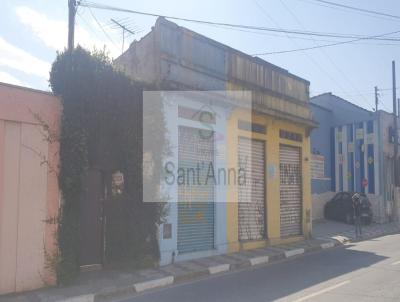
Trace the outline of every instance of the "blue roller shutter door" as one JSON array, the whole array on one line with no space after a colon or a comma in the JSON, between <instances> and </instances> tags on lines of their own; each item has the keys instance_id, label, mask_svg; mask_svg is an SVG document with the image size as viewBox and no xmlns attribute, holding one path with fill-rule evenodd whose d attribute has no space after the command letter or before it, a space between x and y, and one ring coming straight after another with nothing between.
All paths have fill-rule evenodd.
<instances>
[{"instance_id":1,"label":"blue roller shutter door","mask_svg":"<svg viewBox=\"0 0 400 302\"><path fill-rule=\"evenodd\" d=\"M210 168L214 169L214 139L213 132L201 129L180 126L179 129L179 145L178 152L179 168L184 171L185 179L185 183L178 184L178 233L177 244L179 253L185 253L206 250L214 249L214 217L215 213L214 194L214 183L212 179L207 177Z\"/></svg>"}]
</instances>

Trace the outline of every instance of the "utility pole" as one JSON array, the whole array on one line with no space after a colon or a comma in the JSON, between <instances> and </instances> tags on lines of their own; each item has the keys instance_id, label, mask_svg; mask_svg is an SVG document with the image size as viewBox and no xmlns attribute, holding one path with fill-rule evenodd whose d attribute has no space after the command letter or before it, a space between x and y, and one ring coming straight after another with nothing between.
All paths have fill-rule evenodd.
<instances>
[{"instance_id":1,"label":"utility pole","mask_svg":"<svg viewBox=\"0 0 400 302\"><path fill-rule=\"evenodd\" d=\"M400 98L397 98L397 116L400 117Z\"/></svg>"},{"instance_id":2,"label":"utility pole","mask_svg":"<svg viewBox=\"0 0 400 302\"><path fill-rule=\"evenodd\" d=\"M378 109L379 97L379 92L378 92L379 90L377 86L373 87L375 88L375 110L377 113Z\"/></svg>"},{"instance_id":3,"label":"utility pole","mask_svg":"<svg viewBox=\"0 0 400 302\"><path fill-rule=\"evenodd\" d=\"M395 186L399 186L398 164L398 147L399 139L398 135L397 118L397 108L396 87L396 78L395 61L392 61L392 78L393 84L392 82L393 88L393 114L395 135L394 152L395 166L394 164L395 180Z\"/></svg>"},{"instance_id":4,"label":"utility pole","mask_svg":"<svg viewBox=\"0 0 400 302\"><path fill-rule=\"evenodd\" d=\"M74 35L75 25L76 5L76 0L68 0L68 12L69 10L68 17L68 50L72 50L74 47Z\"/></svg>"},{"instance_id":5,"label":"utility pole","mask_svg":"<svg viewBox=\"0 0 400 302\"><path fill-rule=\"evenodd\" d=\"M123 41L122 46L122 54L124 51L124 45L125 35L125 31L132 34L133 36L135 33L135 32L131 30L122 24L121 24L117 21L113 19L111 19L112 22L116 24L116 25L122 29L122 36L123 40L121 41Z\"/></svg>"}]
</instances>

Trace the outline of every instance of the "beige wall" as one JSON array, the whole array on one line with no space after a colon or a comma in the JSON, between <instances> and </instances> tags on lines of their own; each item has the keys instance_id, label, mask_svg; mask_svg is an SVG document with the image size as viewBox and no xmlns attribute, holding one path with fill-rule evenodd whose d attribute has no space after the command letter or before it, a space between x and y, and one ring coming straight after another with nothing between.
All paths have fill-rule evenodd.
<instances>
[{"instance_id":1,"label":"beige wall","mask_svg":"<svg viewBox=\"0 0 400 302\"><path fill-rule=\"evenodd\" d=\"M57 178L58 160L58 143L46 140L47 135L37 117L50 126L51 133L57 134L58 130L60 111L60 104L57 98L47 93L0 83L0 294L34 289L42 286L47 283L54 283L54 277L50 271L45 269L45 251L51 255L56 251L55 238L55 225L45 223L46 219L53 217L58 213L59 197Z\"/></svg>"},{"instance_id":2,"label":"beige wall","mask_svg":"<svg viewBox=\"0 0 400 302\"><path fill-rule=\"evenodd\" d=\"M325 205L329 200L333 198L333 196L337 193L329 191L324 193L316 194L312 194L312 220L316 220L323 219L324 217L324 209Z\"/></svg>"}]
</instances>

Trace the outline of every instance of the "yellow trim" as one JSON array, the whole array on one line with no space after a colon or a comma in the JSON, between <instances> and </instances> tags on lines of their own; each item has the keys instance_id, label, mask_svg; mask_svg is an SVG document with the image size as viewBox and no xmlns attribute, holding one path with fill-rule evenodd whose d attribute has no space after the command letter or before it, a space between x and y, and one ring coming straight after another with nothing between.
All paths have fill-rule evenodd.
<instances>
[{"instance_id":1,"label":"yellow trim","mask_svg":"<svg viewBox=\"0 0 400 302\"><path fill-rule=\"evenodd\" d=\"M287 244L293 243L302 240L304 240L305 237L303 236L292 236L294 237L282 238L271 240L269 242L270 245L274 245Z\"/></svg>"},{"instance_id":2,"label":"yellow trim","mask_svg":"<svg viewBox=\"0 0 400 302\"><path fill-rule=\"evenodd\" d=\"M227 123L227 162L228 168L237 168L237 149L239 136L265 141L266 179L266 220L267 236L266 240L250 242L238 242L238 194L236 185L228 185L227 192L227 234L228 252L235 252L241 249L252 249L262 247L269 245L293 242L309 236L311 231L311 223L306 221L306 217L311 214L310 165L309 161L310 155L310 146L309 137L305 126L278 119L265 115L255 114L251 114L242 109L237 109L230 113ZM300 147L301 151L303 206L303 236L297 236L289 238L280 238L280 191L279 148L280 144L290 145ZM238 129L238 120L261 124L266 126L266 134L255 133ZM279 129L298 133L302 135L302 142L298 142L286 139L279 138Z\"/></svg>"},{"instance_id":3,"label":"yellow trim","mask_svg":"<svg viewBox=\"0 0 400 302\"><path fill-rule=\"evenodd\" d=\"M266 247L268 245L268 241L266 240L258 240L256 241L240 242L240 249L244 250L248 250L260 248Z\"/></svg>"}]
</instances>

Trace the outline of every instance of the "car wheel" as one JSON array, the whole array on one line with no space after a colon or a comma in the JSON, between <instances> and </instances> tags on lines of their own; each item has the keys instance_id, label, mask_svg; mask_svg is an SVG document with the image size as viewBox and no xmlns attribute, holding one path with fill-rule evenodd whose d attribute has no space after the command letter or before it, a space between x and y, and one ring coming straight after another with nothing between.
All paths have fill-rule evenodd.
<instances>
[{"instance_id":1,"label":"car wheel","mask_svg":"<svg viewBox=\"0 0 400 302\"><path fill-rule=\"evenodd\" d=\"M345 220L347 224L352 224L353 222L351 214L347 213L345 219Z\"/></svg>"}]
</instances>

